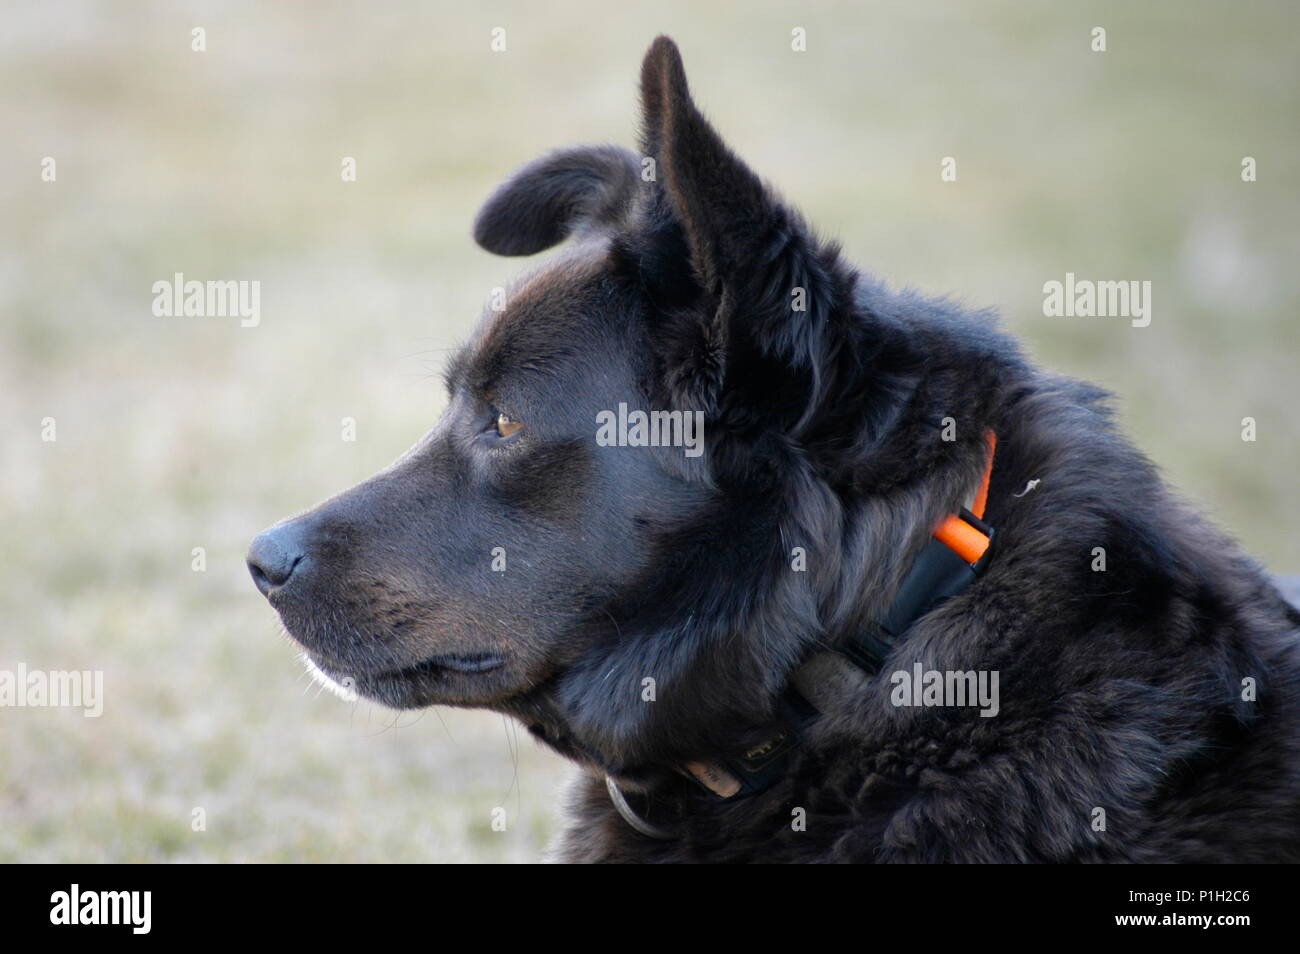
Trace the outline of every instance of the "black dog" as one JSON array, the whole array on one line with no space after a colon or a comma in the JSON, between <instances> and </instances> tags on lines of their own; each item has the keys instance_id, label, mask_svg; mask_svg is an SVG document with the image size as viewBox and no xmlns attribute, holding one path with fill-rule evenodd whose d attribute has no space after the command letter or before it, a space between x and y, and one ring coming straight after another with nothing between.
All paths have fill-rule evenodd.
<instances>
[{"instance_id":1,"label":"black dog","mask_svg":"<svg viewBox=\"0 0 1300 954\"><path fill-rule=\"evenodd\" d=\"M641 155L612 146L563 149L522 168L486 202L474 231L483 248L505 255L531 255L574 236L570 250L517 284L502 311L488 313L447 374L451 405L432 432L384 473L255 539L248 558L253 577L322 676L393 707L456 705L506 712L585 770L557 856L589 861L1300 861L1300 619L1251 560L1166 490L1152 465L1116 432L1102 390L1033 369L988 317L887 289L843 262L725 146L692 102L676 46L660 37L644 59Z\"/></svg>"}]
</instances>

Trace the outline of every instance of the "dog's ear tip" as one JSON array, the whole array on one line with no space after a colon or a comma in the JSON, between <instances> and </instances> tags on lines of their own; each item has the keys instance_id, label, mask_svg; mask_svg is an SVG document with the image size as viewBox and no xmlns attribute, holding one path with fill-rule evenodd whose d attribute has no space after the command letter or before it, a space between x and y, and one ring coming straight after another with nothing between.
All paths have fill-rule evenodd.
<instances>
[{"instance_id":1,"label":"dog's ear tip","mask_svg":"<svg viewBox=\"0 0 1300 954\"><path fill-rule=\"evenodd\" d=\"M673 112L691 108L691 100L681 53L676 43L666 35L659 35L652 43L643 60L640 77L640 88L642 107L641 138L642 151L647 154L656 154L665 135L664 127Z\"/></svg>"},{"instance_id":2,"label":"dog's ear tip","mask_svg":"<svg viewBox=\"0 0 1300 954\"><path fill-rule=\"evenodd\" d=\"M507 231L499 230L491 226L480 227L477 223L472 233L474 241L478 246L486 251L499 256L508 257L517 257L531 255L541 250L530 244L526 244L509 235Z\"/></svg>"},{"instance_id":3,"label":"dog's ear tip","mask_svg":"<svg viewBox=\"0 0 1300 954\"><path fill-rule=\"evenodd\" d=\"M492 233L488 224L485 220L484 210L480 209L479 213L476 215L470 231L473 241L486 251L493 252L492 241Z\"/></svg>"},{"instance_id":4,"label":"dog's ear tip","mask_svg":"<svg viewBox=\"0 0 1300 954\"><path fill-rule=\"evenodd\" d=\"M484 250L496 255L514 257L532 254L541 249L533 247L536 243L523 241L518 231L506 218L504 204L488 201L476 216L471 231L474 242Z\"/></svg>"},{"instance_id":5,"label":"dog's ear tip","mask_svg":"<svg viewBox=\"0 0 1300 954\"><path fill-rule=\"evenodd\" d=\"M685 85L685 74L683 60L677 44L668 36L660 34L652 43L646 54L642 65L641 80L643 95L659 98L666 84L675 87Z\"/></svg>"},{"instance_id":6,"label":"dog's ear tip","mask_svg":"<svg viewBox=\"0 0 1300 954\"><path fill-rule=\"evenodd\" d=\"M680 49L672 38L665 34L660 34L652 41L646 56L646 62L664 63L674 60L681 62Z\"/></svg>"},{"instance_id":7,"label":"dog's ear tip","mask_svg":"<svg viewBox=\"0 0 1300 954\"><path fill-rule=\"evenodd\" d=\"M471 235L475 243L486 251L496 254L503 254L499 249L498 236L493 226L492 217L489 213L489 208L485 205L476 216L471 228Z\"/></svg>"}]
</instances>

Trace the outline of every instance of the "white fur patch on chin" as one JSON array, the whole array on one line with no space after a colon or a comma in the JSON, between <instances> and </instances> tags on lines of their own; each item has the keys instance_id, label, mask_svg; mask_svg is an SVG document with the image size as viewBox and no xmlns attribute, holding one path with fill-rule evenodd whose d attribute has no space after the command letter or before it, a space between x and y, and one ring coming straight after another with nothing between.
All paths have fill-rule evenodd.
<instances>
[{"instance_id":1,"label":"white fur patch on chin","mask_svg":"<svg viewBox=\"0 0 1300 954\"><path fill-rule=\"evenodd\" d=\"M301 652L300 658L314 682L328 690L333 694L347 702L356 702L359 698L350 678L345 679L343 683L338 682L318 667L306 652Z\"/></svg>"}]
</instances>

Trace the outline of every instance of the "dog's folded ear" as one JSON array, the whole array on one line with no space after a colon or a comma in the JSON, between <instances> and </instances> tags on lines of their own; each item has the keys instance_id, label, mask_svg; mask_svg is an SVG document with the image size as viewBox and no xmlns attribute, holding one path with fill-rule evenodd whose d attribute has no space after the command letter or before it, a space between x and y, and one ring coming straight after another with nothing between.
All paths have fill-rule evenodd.
<instances>
[{"instance_id":1,"label":"dog's folded ear","mask_svg":"<svg viewBox=\"0 0 1300 954\"><path fill-rule=\"evenodd\" d=\"M626 215L639 185L640 159L630 150L614 146L583 146L553 151L521 167L496 189L480 209L472 229L476 242L488 251L507 256L531 255L555 245L572 233L586 229L615 228Z\"/></svg>"}]
</instances>

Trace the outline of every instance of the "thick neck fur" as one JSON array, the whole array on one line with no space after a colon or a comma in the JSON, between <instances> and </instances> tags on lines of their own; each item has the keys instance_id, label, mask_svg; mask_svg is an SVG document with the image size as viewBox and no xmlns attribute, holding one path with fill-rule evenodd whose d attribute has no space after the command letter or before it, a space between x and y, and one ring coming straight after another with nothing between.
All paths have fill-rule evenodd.
<instances>
[{"instance_id":1,"label":"thick neck fur","mask_svg":"<svg viewBox=\"0 0 1300 954\"><path fill-rule=\"evenodd\" d=\"M600 632L585 655L543 691L521 702L519 714L541 738L564 753L638 785L674 777L673 765L741 748L765 730L797 669L815 655L838 646L888 607L906 570L938 521L969 498L985 462L984 428L1001 426L998 414L1022 368L1014 351L981 315L963 333L958 314L945 306L896 295L843 269L832 251L822 257L822 270L841 284L845 312L824 316L851 339L828 356L816 398L782 398L797 433L745 432L716 439L708 482L713 489L709 508L685 525L667 528L657 541L653 577L632 599L596 615L591 625ZM731 409L727 402L743 399L749 385L737 360L716 414L744 421L744 409ZM646 677L655 679L655 701L647 704L641 688ZM730 540L722 552L696 541ZM731 581L720 595L716 580ZM982 394L975 403L958 395ZM778 389L755 380L753 388Z\"/></svg>"}]
</instances>

